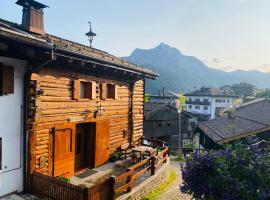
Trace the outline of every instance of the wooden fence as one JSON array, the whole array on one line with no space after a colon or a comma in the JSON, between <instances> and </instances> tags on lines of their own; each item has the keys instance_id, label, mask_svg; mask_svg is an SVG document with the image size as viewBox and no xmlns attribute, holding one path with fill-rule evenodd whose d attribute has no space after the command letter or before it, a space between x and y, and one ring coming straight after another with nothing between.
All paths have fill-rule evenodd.
<instances>
[{"instance_id":1,"label":"wooden fence","mask_svg":"<svg viewBox=\"0 0 270 200\"><path fill-rule=\"evenodd\" d=\"M130 192L134 186L136 180L141 176L146 173L150 171L151 175L155 174L156 169L160 168L163 164L167 162L168 156L168 147L165 147L158 155L149 157L149 158L143 160L127 169L127 172L116 177L111 177L111 183L113 184L114 194L114 195L118 196L122 193L126 192Z\"/></svg>"},{"instance_id":2,"label":"wooden fence","mask_svg":"<svg viewBox=\"0 0 270 200\"><path fill-rule=\"evenodd\" d=\"M34 172L30 177L29 186L28 191L39 197L46 200L109 200L113 199L113 186L110 178L102 182L96 184L90 188L84 188L70 184L49 176Z\"/></svg>"}]
</instances>

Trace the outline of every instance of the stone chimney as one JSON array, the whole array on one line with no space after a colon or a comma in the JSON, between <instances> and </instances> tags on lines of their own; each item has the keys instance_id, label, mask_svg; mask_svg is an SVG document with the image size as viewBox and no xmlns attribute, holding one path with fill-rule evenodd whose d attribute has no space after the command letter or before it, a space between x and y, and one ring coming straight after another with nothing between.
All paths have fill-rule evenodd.
<instances>
[{"instance_id":1,"label":"stone chimney","mask_svg":"<svg viewBox=\"0 0 270 200\"><path fill-rule=\"evenodd\" d=\"M19 0L15 3L23 7L23 12L21 28L23 29L30 32L39 34L43 35L45 34L44 25L44 19L43 14L44 16L43 9L47 7L49 7L45 5L33 0Z\"/></svg>"}]
</instances>

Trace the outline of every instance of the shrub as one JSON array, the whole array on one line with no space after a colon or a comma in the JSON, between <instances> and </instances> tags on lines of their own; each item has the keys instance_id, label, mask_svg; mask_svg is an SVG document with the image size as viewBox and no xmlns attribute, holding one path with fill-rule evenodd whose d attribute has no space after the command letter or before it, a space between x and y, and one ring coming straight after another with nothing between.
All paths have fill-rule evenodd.
<instances>
[{"instance_id":1,"label":"shrub","mask_svg":"<svg viewBox=\"0 0 270 200\"><path fill-rule=\"evenodd\" d=\"M69 183L70 183L70 179L65 177L66 176L63 175L59 176L56 178L64 182Z\"/></svg>"},{"instance_id":2,"label":"shrub","mask_svg":"<svg viewBox=\"0 0 270 200\"><path fill-rule=\"evenodd\" d=\"M180 186L181 192L192 195L194 199L217 200L263 200L270 199L270 152L260 152L256 146L251 147L247 144L241 143L237 143L237 144L225 147L224 149L215 151L206 151L201 154L194 153L189 157L187 159L185 165L181 164L182 172L183 184Z\"/></svg>"}]
</instances>

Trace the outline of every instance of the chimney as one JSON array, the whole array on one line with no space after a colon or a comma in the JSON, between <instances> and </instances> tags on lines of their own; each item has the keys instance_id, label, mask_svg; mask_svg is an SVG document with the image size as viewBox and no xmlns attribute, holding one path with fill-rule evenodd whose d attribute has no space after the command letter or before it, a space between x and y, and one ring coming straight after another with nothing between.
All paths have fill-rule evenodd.
<instances>
[{"instance_id":1,"label":"chimney","mask_svg":"<svg viewBox=\"0 0 270 200\"><path fill-rule=\"evenodd\" d=\"M45 34L44 26L43 9L47 7L49 7L45 5L33 0L19 0L15 3L23 7L23 11L22 22L21 26L24 30L35 33L43 35Z\"/></svg>"}]
</instances>

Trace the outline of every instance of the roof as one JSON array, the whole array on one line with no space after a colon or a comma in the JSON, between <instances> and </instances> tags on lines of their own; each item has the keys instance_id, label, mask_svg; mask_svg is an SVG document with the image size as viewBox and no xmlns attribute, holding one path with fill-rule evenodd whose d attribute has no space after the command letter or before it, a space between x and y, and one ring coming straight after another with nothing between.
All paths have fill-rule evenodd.
<instances>
[{"instance_id":1,"label":"roof","mask_svg":"<svg viewBox=\"0 0 270 200\"><path fill-rule=\"evenodd\" d=\"M230 91L217 88L203 87L199 89L189 93L188 93L183 96L208 96L225 97L235 97L235 94Z\"/></svg>"},{"instance_id":2,"label":"roof","mask_svg":"<svg viewBox=\"0 0 270 200\"><path fill-rule=\"evenodd\" d=\"M165 90L163 95L163 92L150 94L147 96L151 97L155 97L164 98L162 97L167 98L178 98L176 99L180 98L179 95L169 90Z\"/></svg>"},{"instance_id":3,"label":"roof","mask_svg":"<svg viewBox=\"0 0 270 200\"><path fill-rule=\"evenodd\" d=\"M253 134L262 132L269 129L270 131L270 101L266 100L256 101L250 102L241 106L236 107L236 108L226 112L224 116L220 117L204 122L199 122L198 127L215 142L219 143L223 143L231 141L237 138L245 137Z\"/></svg>"},{"instance_id":4,"label":"roof","mask_svg":"<svg viewBox=\"0 0 270 200\"><path fill-rule=\"evenodd\" d=\"M86 60L99 61L105 64L112 66L116 66L123 69L128 70L131 72L145 74L149 78L156 78L160 75L153 71L142 66L139 66L123 59L112 55L106 52L81 44L49 34L43 35L39 35L27 32L21 29L20 25L15 23L0 19L0 38L5 38L21 43L49 49L54 49L54 52L58 55L72 55L75 57L82 57Z\"/></svg>"},{"instance_id":5,"label":"roof","mask_svg":"<svg viewBox=\"0 0 270 200\"><path fill-rule=\"evenodd\" d=\"M177 109L174 107L170 105L163 103L159 103L147 102L145 103L144 104L144 115L147 116L152 114L160 110L165 107L168 107L176 111L177 113Z\"/></svg>"}]
</instances>

